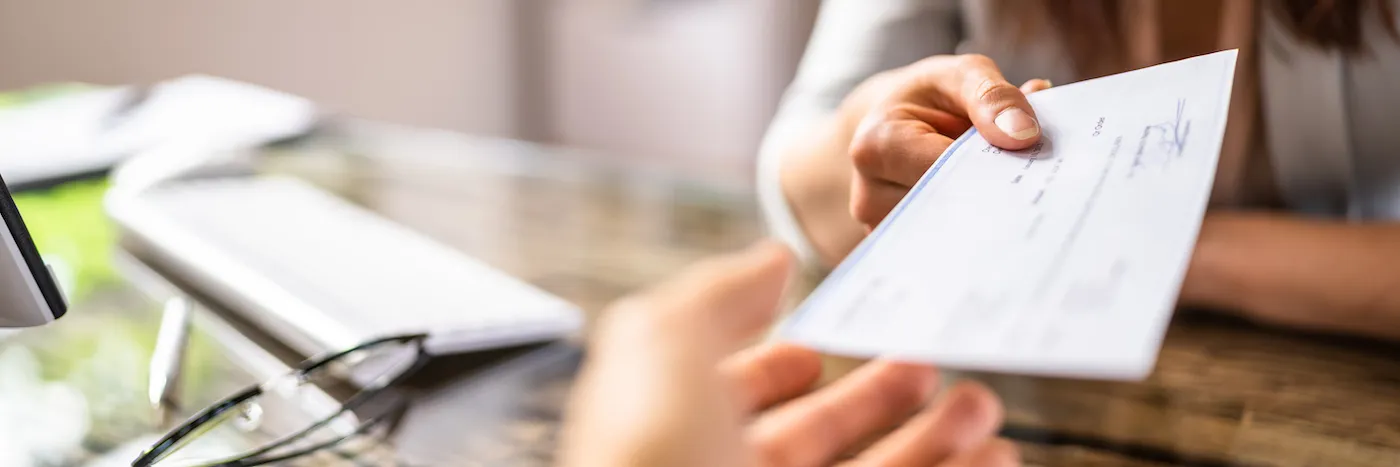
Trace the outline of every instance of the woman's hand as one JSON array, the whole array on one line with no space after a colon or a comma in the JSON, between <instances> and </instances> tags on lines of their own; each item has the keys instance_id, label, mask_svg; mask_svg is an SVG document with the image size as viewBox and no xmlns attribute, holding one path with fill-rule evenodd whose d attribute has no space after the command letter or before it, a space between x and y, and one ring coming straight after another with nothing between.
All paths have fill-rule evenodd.
<instances>
[{"instance_id":1,"label":"woman's hand","mask_svg":"<svg viewBox=\"0 0 1400 467\"><path fill-rule=\"evenodd\" d=\"M856 466L998 466L1019 464L1015 446L995 437L1002 415L1000 403L986 388L973 384L958 385L929 407L921 409L938 384L933 368L883 361L872 362L824 388L813 389L821 373L821 358L811 350L775 343L741 351L742 347L771 323L787 280L791 257L783 248L767 243L740 254L710 261L651 291L620 301L602 316L566 417L562 466L812 466L833 464L862 444L883 433L851 461Z\"/></svg>"},{"instance_id":2,"label":"woman's hand","mask_svg":"<svg viewBox=\"0 0 1400 467\"><path fill-rule=\"evenodd\" d=\"M847 96L835 115L801 134L809 135L780 150L782 190L801 227L826 265L832 266L845 256L873 227L881 221L954 140L974 125L989 142L1005 149L1025 149L1040 139L1040 126L1024 95L1051 87L1047 80L1030 80L1018 88L1007 82L993 61L981 55L934 56L870 78Z\"/></svg>"},{"instance_id":3,"label":"woman's hand","mask_svg":"<svg viewBox=\"0 0 1400 467\"><path fill-rule=\"evenodd\" d=\"M931 57L899 70L884 83L867 108L851 110L863 113L854 132L849 149L849 156L855 169L850 202L851 216L871 229L882 220L956 138L973 126L993 145L1012 150L1028 148L1040 139L1040 127L1025 94L1049 87L1049 81L1031 80L1018 89L1006 81L993 61L981 55Z\"/></svg>"}]
</instances>

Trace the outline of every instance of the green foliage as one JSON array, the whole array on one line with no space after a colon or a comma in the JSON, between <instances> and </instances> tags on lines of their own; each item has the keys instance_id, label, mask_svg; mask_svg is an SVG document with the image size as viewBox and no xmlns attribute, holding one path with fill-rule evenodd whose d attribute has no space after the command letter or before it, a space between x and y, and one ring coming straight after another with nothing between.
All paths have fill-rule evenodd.
<instances>
[{"instance_id":1,"label":"green foliage","mask_svg":"<svg viewBox=\"0 0 1400 467\"><path fill-rule=\"evenodd\" d=\"M77 83L49 83L13 91L0 93L0 108L30 103L43 99L70 94L77 92L96 89L97 87L89 84Z\"/></svg>"},{"instance_id":2,"label":"green foliage","mask_svg":"<svg viewBox=\"0 0 1400 467\"><path fill-rule=\"evenodd\" d=\"M55 263L55 271L64 276L59 278L66 288L72 302L79 303L96 288L119 280L111 265L111 256L116 240L115 230L103 213L102 198L108 185L105 179L65 184L45 191L16 194L15 200L38 249L48 262Z\"/></svg>"},{"instance_id":3,"label":"green foliage","mask_svg":"<svg viewBox=\"0 0 1400 467\"><path fill-rule=\"evenodd\" d=\"M66 184L49 190L17 194L15 200L40 252L53 266L71 301L78 303L95 289L116 279L110 264L110 257L116 235L102 212L102 196L108 186L104 180ZM0 93L0 109L27 104L54 97L95 89L92 85L77 83L52 83L9 92Z\"/></svg>"}]
</instances>

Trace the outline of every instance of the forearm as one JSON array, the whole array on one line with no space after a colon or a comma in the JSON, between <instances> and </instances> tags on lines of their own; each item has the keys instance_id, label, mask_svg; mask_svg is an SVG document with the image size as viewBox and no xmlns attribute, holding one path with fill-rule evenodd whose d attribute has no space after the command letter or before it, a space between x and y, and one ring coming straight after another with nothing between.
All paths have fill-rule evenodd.
<instances>
[{"instance_id":1,"label":"forearm","mask_svg":"<svg viewBox=\"0 0 1400 467\"><path fill-rule=\"evenodd\" d=\"M962 2L955 0L823 0L816 24L794 80L789 87L765 142L760 159L760 197L774 234L797 247L802 258L829 268L842 260L866 234L865 227L851 216L850 182L853 175L848 150L856 121L865 115L859 107L869 98L871 84L892 70L932 55L952 53L960 42L959 32L963 19Z\"/></svg>"},{"instance_id":2,"label":"forearm","mask_svg":"<svg viewBox=\"0 0 1400 467\"><path fill-rule=\"evenodd\" d=\"M850 191L854 171L849 152L853 134L872 103L891 85L897 69L872 76L851 92L835 111L815 121L800 133L803 137L791 138L786 146L778 149L781 171L779 179L783 194L794 217L815 250L822 266L830 268L839 263L867 234L867 228L852 216Z\"/></svg>"},{"instance_id":3,"label":"forearm","mask_svg":"<svg viewBox=\"0 0 1400 467\"><path fill-rule=\"evenodd\" d=\"M1400 224L1360 224L1302 219L1280 215L1243 213L1218 213L1209 215L1204 224L1182 291L1181 304L1236 311L1253 319L1285 325L1359 334L1390 339L1400 339Z\"/></svg>"},{"instance_id":4,"label":"forearm","mask_svg":"<svg viewBox=\"0 0 1400 467\"><path fill-rule=\"evenodd\" d=\"M793 216L815 251L821 266L829 269L839 262L865 235L864 227L852 217L849 205L850 181L853 172L850 163L843 160L850 136L835 115L822 120L809 132L814 137L801 139L781 154L783 167L780 177L780 184Z\"/></svg>"}]
</instances>

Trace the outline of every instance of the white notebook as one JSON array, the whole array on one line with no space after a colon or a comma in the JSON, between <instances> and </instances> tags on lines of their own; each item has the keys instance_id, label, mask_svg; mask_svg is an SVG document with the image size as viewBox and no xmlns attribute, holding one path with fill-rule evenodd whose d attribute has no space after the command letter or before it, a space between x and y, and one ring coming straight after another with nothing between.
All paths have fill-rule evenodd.
<instances>
[{"instance_id":1,"label":"white notebook","mask_svg":"<svg viewBox=\"0 0 1400 467\"><path fill-rule=\"evenodd\" d=\"M413 332L428 332L428 350L438 354L463 352L567 337L581 328L584 316L576 306L489 266L458 251L299 180L285 177L255 177L183 181L133 194L120 193L109 196L107 211L125 230L183 278L306 356L343 349L374 337Z\"/></svg>"}]
</instances>

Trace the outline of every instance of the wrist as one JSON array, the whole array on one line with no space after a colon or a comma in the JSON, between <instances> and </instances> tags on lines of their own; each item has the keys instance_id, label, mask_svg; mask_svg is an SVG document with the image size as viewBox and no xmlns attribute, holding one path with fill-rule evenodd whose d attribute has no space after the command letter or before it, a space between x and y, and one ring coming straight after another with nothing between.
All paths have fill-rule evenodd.
<instances>
[{"instance_id":1,"label":"wrist","mask_svg":"<svg viewBox=\"0 0 1400 467\"><path fill-rule=\"evenodd\" d=\"M813 138L795 142L792 149L781 154L778 184L796 225L796 234L803 237L815 257L803 259L815 260L822 269L832 267L865 235L850 213L850 185L854 172L845 150L849 143L849 134L843 134L844 119L839 115L829 115L810 128Z\"/></svg>"}]
</instances>

